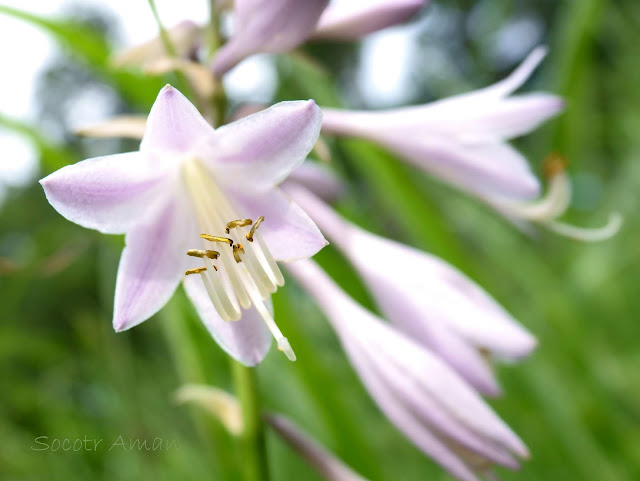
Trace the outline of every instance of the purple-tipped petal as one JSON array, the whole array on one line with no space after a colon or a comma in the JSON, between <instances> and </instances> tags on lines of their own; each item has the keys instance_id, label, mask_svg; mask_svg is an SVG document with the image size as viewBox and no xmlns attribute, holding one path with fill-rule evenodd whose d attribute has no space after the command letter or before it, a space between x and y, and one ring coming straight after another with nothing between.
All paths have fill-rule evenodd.
<instances>
[{"instance_id":1,"label":"purple-tipped petal","mask_svg":"<svg viewBox=\"0 0 640 481\"><path fill-rule=\"evenodd\" d=\"M548 52L547 47L541 46L535 48L515 70L508 76L504 79L475 93L499 97L503 97L511 94L523 85L528 79L546 56Z\"/></svg>"},{"instance_id":2,"label":"purple-tipped petal","mask_svg":"<svg viewBox=\"0 0 640 481\"><path fill-rule=\"evenodd\" d=\"M170 298L181 280L187 265L187 257L185 253L197 232L192 217L184 215L186 199L182 199L176 192L167 191L167 202L127 234L125 247L122 253L117 275L113 321L114 329L119 332L130 328L146 320L158 311Z\"/></svg>"},{"instance_id":3,"label":"purple-tipped petal","mask_svg":"<svg viewBox=\"0 0 640 481\"><path fill-rule=\"evenodd\" d=\"M258 229L275 259L287 262L307 258L313 256L328 243L316 225L302 209L291 199L279 189L275 188L261 194L230 193L234 204L242 215L254 219L263 215L265 219Z\"/></svg>"},{"instance_id":4,"label":"purple-tipped petal","mask_svg":"<svg viewBox=\"0 0 640 481\"><path fill-rule=\"evenodd\" d=\"M214 131L191 102L180 92L168 84L160 92L150 112L146 125L145 133L140 146L140 151L150 151L154 152L186 155L198 148Z\"/></svg>"},{"instance_id":5,"label":"purple-tipped petal","mask_svg":"<svg viewBox=\"0 0 640 481\"><path fill-rule=\"evenodd\" d=\"M63 168L40 180L48 201L63 216L74 223L105 233L123 233L146 218L148 211L152 208L167 184L172 165L154 157L135 152L88 159Z\"/></svg>"},{"instance_id":6,"label":"purple-tipped petal","mask_svg":"<svg viewBox=\"0 0 640 481\"><path fill-rule=\"evenodd\" d=\"M328 4L328 0L271 0L267 2L260 0L235 0L235 30L230 41L219 50L213 64L213 72L219 78L245 58L256 53L278 53L287 51L296 47L309 37L313 31L322 12Z\"/></svg>"},{"instance_id":7,"label":"purple-tipped petal","mask_svg":"<svg viewBox=\"0 0 640 481\"><path fill-rule=\"evenodd\" d=\"M243 364L254 367L264 359L272 343L272 337L260 315L253 306L249 309L243 309L241 319L237 321L223 321L216 311L207 293L200 276L193 275L185 277L183 282L187 295L196 308L199 316L212 336L224 351ZM272 311L271 301L265 302L268 309Z\"/></svg>"},{"instance_id":8,"label":"purple-tipped petal","mask_svg":"<svg viewBox=\"0 0 640 481\"><path fill-rule=\"evenodd\" d=\"M282 102L264 110L219 128L207 144L207 153L202 156L217 180L233 189L237 189L246 184L251 191L264 191L279 183L296 168L301 165L317 141L321 126L322 113L313 101L304 101Z\"/></svg>"},{"instance_id":9,"label":"purple-tipped petal","mask_svg":"<svg viewBox=\"0 0 640 481\"><path fill-rule=\"evenodd\" d=\"M379 30L408 21L426 4L429 0L372 0L366 4L359 2L340 2L332 5L325 10L318 22L313 38L341 40L353 40Z\"/></svg>"}]
</instances>

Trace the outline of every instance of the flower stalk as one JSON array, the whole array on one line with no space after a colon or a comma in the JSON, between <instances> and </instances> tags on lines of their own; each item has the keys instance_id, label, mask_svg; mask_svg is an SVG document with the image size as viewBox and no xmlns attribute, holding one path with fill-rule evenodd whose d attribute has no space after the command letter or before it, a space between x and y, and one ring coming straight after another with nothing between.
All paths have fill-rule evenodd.
<instances>
[{"instance_id":1,"label":"flower stalk","mask_svg":"<svg viewBox=\"0 0 640 481\"><path fill-rule=\"evenodd\" d=\"M260 402L255 369L243 365L237 361L233 361L232 366L234 383L236 388L236 393L241 405L243 427L240 439L242 446L242 468L245 481L268 481L269 477L264 424L261 414Z\"/></svg>"}]
</instances>

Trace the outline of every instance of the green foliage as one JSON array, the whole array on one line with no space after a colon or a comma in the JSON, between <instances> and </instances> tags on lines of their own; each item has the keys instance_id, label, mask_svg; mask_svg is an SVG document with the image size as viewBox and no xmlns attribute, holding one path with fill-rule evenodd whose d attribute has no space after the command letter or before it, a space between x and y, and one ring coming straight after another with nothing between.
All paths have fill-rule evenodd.
<instances>
[{"instance_id":1,"label":"green foliage","mask_svg":"<svg viewBox=\"0 0 640 481\"><path fill-rule=\"evenodd\" d=\"M530 447L533 457L520 473L500 473L505 480L619 480L640 478L640 405L638 285L640 219L635 213L640 182L640 100L637 87L640 9L634 0L612 3L595 0L578 2L541 2L533 8L549 30L551 56L542 75L568 99L568 111L550 126L519 144L534 162L553 148L569 154L572 174L591 173L602 183L603 197L595 199L595 211L573 209L568 216L576 222L598 225L610 209L621 210L627 219L619 236L601 244L581 244L544 232L529 238L485 207L398 162L390 154L362 141L344 140L333 143L333 163L353 188L337 207L347 216L374 231L435 253L471 275L535 333L541 345L532 358L517 366L498 366L505 396L491 403ZM198 411L174 405L171 394L185 382L207 382L231 390L229 362L200 323L181 289L159 315L131 331L115 335L110 326L116 268L123 240L87 231L64 220L50 207L35 180L31 186L10 192L0 211L0 377L2 381L0 470L3 479L130 480L239 479L239 457L235 441L218 425ZM263 400L269 409L286 413L370 480L451 479L393 429L368 397L319 311L292 281L274 299L279 324L300 357L294 365L273 351L258 369ZM129 110L145 112L166 80L110 67L111 42L75 20L50 20L1 6L0 13L37 25L57 39L70 61L84 69L95 83L111 86ZM314 45L310 52L279 58L279 99L313 98L322 105L339 105L337 74L309 59L313 52L330 59L341 55L334 45ZM23 133L39 148L42 174L88 156L88 145L73 138L59 146L39 129L0 115L0 127ZM268 440L274 480L320 479L271 433ZM360 301L372 308L367 292L341 257L329 247L317 257L320 263ZM93 451L33 451L36 437L103 439L104 448ZM119 438L176 440L178 448L166 451L108 449ZM482 63L475 40L465 38L465 51L481 79L502 75ZM496 13L510 15L504 3L495 2ZM454 2L450 8L466 8L467 2ZM450 53L446 39L436 46ZM487 0L475 8L490 8ZM497 26L508 19L496 17Z\"/></svg>"}]
</instances>

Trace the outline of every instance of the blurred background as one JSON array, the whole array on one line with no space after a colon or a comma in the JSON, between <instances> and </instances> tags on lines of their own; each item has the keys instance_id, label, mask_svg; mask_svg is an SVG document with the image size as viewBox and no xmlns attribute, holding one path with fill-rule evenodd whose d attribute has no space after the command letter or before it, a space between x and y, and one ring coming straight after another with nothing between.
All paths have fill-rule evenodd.
<instances>
[{"instance_id":1,"label":"blurred background","mask_svg":"<svg viewBox=\"0 0 640 481\"><path fill-rule=\"evenodd\" d=\"M524 235L488 208L396 161L391 155L363 141L332 142L332 165L352 186L338 206L343 213L369 229L439 255L479 282L540 339L540 349L522 365L498 367L505 396L490 403L531 448L532 458L519 473L500 472L504 480L640 480L640 310L638 285L640 217L636 213L640 183L640 3L634 0L515 1L511 0L434 1L411 23L372 35L359 43L309 43L296 55L252 58L236 68L225 81L232 104L313 98L320 104L371 109L424 102L487 85L509 73L535 45L548 44L551 54L523 90L545 89L565 96L567 112L517 143L539 174L544 156L554 150L567 156L575 193L567 220L582 225L603 225L610 210L622 211L626 222L616 238L597 244L583 244L542 231L535 237ZM60 1L0 2L0 58L3 72L0 93L0 400L0 479L131 480L239 479L237 446L221 427L198 411L174 404L173 392L185 382L207 382L231 390L228 360L202 327L181 289L158 315L135 329L116 335L110 326L115 276L123 238L86 230L63 219L49 205L37 180L62 166L93 156L138 149L134 141L77 138L72 129L122 113L146 113L167 77L146 77L137 71L113 69L108 62L113 52L156 35L156 28L145 0L64 3ZM265 406L289 416L370 480L443 480L451 478L410 444L388 422L365 393L322 315L292 281L274 297L278 322L295 347L299 359L293 365L273 351L258 369ZM268 441L274 480L320 479L270 432ZM327 247L317 259L355 297L373 309L365 289L337 252ZM205 22L207 1L157 1L165 26L184 19ZM102 439L107 448L94 451L34 451L39 435L54 439ZM118 438L175 441L174 448L158 451L108 449Z\"/></svg>"}]
</instances>

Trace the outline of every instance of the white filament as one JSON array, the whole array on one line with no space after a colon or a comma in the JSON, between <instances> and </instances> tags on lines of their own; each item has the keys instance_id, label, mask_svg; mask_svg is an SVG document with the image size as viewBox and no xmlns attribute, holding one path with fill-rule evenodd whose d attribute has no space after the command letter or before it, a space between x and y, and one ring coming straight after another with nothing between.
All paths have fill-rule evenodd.
<instances>
[{"instance_id":1,"label":"white filament","mask_svg":"<svg viewBox=\"0 0 640 481\"><path fill-rule=\"evenodd\" d=\"M224 321L238 321L242 314L240 307L247 309L253 305L276 340L279 348L291 361L295 361L296 357L288 341L282 334L264 302L284 283L284 278L276 262L259 232L255 231L253 237L254 242L250 242L247 238L249 231L246 227L235 227L226 236L236 245L243 245L244 252L237 252L243 262L237 262L231 247L222 243L216 249L220 254L217 273L211 259L203 258L206 271L200 273L204 285L214 307ZM194 205L199 224L205 234L224 235L226 223L240 218L215 183L208 172L196 158L185 160L183 174ZM204 246L210 248L210 241L203 240Z\"/></svg>"}]
</instances>

